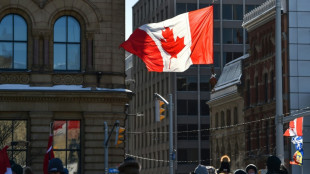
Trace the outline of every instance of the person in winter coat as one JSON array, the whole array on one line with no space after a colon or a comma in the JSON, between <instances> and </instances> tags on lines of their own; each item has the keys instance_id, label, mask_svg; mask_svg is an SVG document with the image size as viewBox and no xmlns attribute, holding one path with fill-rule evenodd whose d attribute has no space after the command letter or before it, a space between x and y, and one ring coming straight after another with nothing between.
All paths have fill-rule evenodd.
<instances>
[{"instance_id":1,"label":"person in winter coat","mask_svg":"<svg viewBox=\"0 0 310 174\"><path fill-rule=\"evenodd\" d=\"M249 174L257 174L257 167L253 164L249 164L246 168L246 173Z\"/></svg>"},{"instance_id":2,"label":"person in winter coat","mask_svg":"<svg viewBox=\"0 0 310 174\"><path fill-rule=\"evenodd\" d=\"M223 161L222 160L221 165L217 172L219 174L229 174L230 172L230 166L229 162L225 161Z\"/></svg>"},{"instance_id":3,"label":"person in winter coat","mask_svg":"<svg viewBox=\"0 0 310 174\"><path fill-rule=\"evenodd\" d=\"M64 169L62 161L58 158L54 158L50 160L48 166L48 173L51 174L64 174Z\"/></svg>"},{"instance_id":4,"label":"person in winter coat","mask_svg":"<svg viewBox=\"0 0 310 174\"><path fill-rule=\"evenodd\" d=\"M267 174L285 174L285 171L284 171L280 169L281 167L281 161L278 157L274 156L269 156L267 159Z\"/></svg>"},{"instance_id":5,"label":"person in winter coat","mask_svg":"<svg viewBox=\"0 0 310 174\"><path fill-rule=\"evenodd\" d=\"M247 174L244 170L240 169L238 169L233 173L236 174Z\"/></svg>"},{"instance_id":6,"label":"person in winter coat","mask_svg":"<svg viewBox=\"0 0 310 174\"><path fill-rule=\"evenodd\" d=\"M23 174L33 174L33 172L31 168L29 167L25 167L23 170Z\"/></svg>"},{"instance_id":7,"label":"person in winter coat","mask_svg":"<svg viewBox=\"0 0 310 174\"><path fill-rule=\"evenodd\" d=\"M131 157L127 157L124 161L118 168L120 174L139 174L141 170L141 166L140 163L138 163L135 159Z\"/></svg>"},{"instance_id":8,"label":"person in winter coat","mask_svg":"<svg viewBox=\"0 0 310 174\"><path fill-rule=\"evenodd\" d=\"M207 170L206 166L202 165L199 164L195 169L194 174L208 174L208 170Z\"/></svg>"}]
</instances>

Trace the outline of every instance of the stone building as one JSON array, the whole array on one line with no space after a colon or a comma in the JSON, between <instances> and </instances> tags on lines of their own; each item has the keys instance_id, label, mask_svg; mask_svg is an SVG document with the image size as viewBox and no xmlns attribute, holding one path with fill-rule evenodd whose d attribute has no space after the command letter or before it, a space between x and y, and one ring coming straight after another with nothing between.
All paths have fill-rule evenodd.
<instances>
[{"instance_id":1,"label":"stone building","mask_svg":"<svg viewBox=\"0 0 310 174\"><path fill-rule=\"evenodd\" d=\"M220 160L222 156L227 155L231 158L231 171L233 171L240 168L244 168L245 140L244 126L241 124L244 123L244 114L243 109L244 105L243 92L242 67L243 62L249 57L249 53L243 56L226 64L220 77L217 83L211 93L211 98L208 104L210 108L211 126L210 136L211 152L211 166L220 166Z\"/></svg>"},{"instance_id":2,"label":"stone building","mask_svg":"<svg viewBox=\"0 0 310 174\"><path fill-rule=\"evenodd\" d=\"M124 41L125 0L108 0L104 1L90 0L0 0L0 140L1 149L5 144L13 142L8 151L10 158L23 166L31 166L35 173L42 173L44 155L46 151L50 130L50 123L54 123L54 148L55 156L61 158L71 173L104 173L104 150L103 146L104 134L104 123L106 120L111 128L117 119L124 125L124 106L129 100L131 92L125 89L125 68L124 51L117 47ZM117 147L111 144L109 151L109 166L114 168L123 161L124 151L124 144Z\"/></svg>"},{"instance_id":3,"label":"stone building","mask_svg":"<svg viewBox=\"0 0 310 174\"><path fill-rule=\"evenodd\" d=\"M276 112L275 99L275 8L276 0L269 0L249 13L244 16L243 27L248 31L248 35L250 48L250 57L244 61L243 69L244 79L244 121L252 123L245 125L245 132L246 146L245 163L255 163L258 168L265 168L266 158L271 154L275 154L276 150L275 137L275 124L274 117ZM288 19L284 9L282 16L282 56L283 90L283 113L288 113L288 104L289 100L288 95L288 41L287 37L288 31Z\"/></svg>"}]
</instances>

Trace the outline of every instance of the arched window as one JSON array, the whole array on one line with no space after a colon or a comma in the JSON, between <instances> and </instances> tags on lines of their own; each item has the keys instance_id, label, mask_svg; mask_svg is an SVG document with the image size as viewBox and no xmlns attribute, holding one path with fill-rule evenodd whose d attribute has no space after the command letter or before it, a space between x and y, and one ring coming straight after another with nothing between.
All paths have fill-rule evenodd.
<instances>
[{"instance_id":1,"label":"arched window","mask_svg":"<svg viewBox=\"0 0 310 174\"><path fill-rule=\"evenodd\" d=\"M231 124L231 112L229 108L226 113L227 113L226 116L227 117L226 119L227 123L226 121L227 125L225 126L230 126Z\"/></svg>"},{"instance_id":2,"label":"arched window","mask_svg":"<svg viewBox=\"0 0 310 174\"><path fill-rule=\"evenodd\" d=\"M23 17L20 16L16 14L11 14L7 15L1 20L0 25L0 69L6 69L25 70L27 67L27 24Z\"/></svg>"},{"instance_id":3,"label":"arched window","mask_svg":"<svg viewBox=\"0 0 310 174\"><path fill-rule=\"evenodd\" d=\"M54 70L80 70L81 66L80 65L81 60L80 59L81 56L80 45L81 44L80 39L81 34L80 33L80 25L78 21L74 18L70 16L63 16L56 20L54 27Z\"/></svg>"},{"instance_id":4,"label":"arched window","mask_svg":"<svg viewBox=\"0 0 310 174\"><path fill-rule=\"evenodd\" d=\"M236 107L234 107L234 124L238 124L239 120L238 119L238 108Z\"/></svg>"},{"instance_id":5,"label":"arched window","mask_svg":"<svg viewBox=\"0 0 310 174\"><path fill-rule=\"evenodd\" d=\"M219 121L218 116L219 118L218 113L216 113L215 118L215 128L218 128L219 124L218 121L219 123L218 119Z\"/></svg>"},{"instance_id":6,"label":"arched window","mask_svg":"<svg viewBox=\"0 0 310 174\"><path fill-rule=\"evenodd\" d=\"M224 116L225 118L224 114L225 115L223 111L221 111L221 127L224 127L225 125L225 119Z\"/></svg>"}]
</instances>

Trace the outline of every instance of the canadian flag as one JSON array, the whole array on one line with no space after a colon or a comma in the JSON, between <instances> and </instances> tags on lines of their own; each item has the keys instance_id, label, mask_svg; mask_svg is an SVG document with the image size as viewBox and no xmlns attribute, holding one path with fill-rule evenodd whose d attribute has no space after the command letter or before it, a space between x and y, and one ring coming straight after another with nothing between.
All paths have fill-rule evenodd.
<instances>
[{"instance_id":1,"label":"canadian flag","mask_svg":"<svg viewBox=\"0 0 310 174\"><path fill-rule=\"evenodd\" d=\"M12 174L12 172L8 156L7 152L8 146L5 146L0 152L0 174Z\"/></svg>"},{"instance_id":2,"label":"canadian flag","mask_svg":"<svg viewBox=\"0 0 310 174\"><path fill-rule=\"evenodd\" d=\"M43 168L43 170L44 174L48 174L48 169L49 159L50 161L53 157L54 159L53 145L52 147L53 143L53 136L54 135L50 134L48 142L48 145L46 153L44 157Z\"/></svg>"},{"instance_id":3,"label":"canadian flag","mask_svg":"<svg viewBox=\"0 0 310 174\"><path fill-rule=\"evenodd\" d=\"M193 64L213 64L213 6L181 14L173 18L157 23L145 24L134 31L127 41L123 42L120 46L129 52L141 58L145 63L148 71L165 72L183 72Z\"/></svg>"},{"instance_id":4,"label":"canadian flag","mask_svg":"<svg viewBox=\"0 0 310 174\"><path fill-rule=\"evenodd\" d=\"M285 131L284 136L302 136L303 132L302 134L303 126L303 117L299 117L301 118L294 119L293 121L290 121L289 126L289 128Z\"/></svg>"}]
</instances>

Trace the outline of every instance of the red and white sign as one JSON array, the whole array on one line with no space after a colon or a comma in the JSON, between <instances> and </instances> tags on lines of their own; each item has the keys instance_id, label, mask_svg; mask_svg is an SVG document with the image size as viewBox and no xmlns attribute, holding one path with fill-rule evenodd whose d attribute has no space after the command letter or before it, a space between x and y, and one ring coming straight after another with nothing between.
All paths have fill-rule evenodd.
<instances>
[{"instance_id":1,"label":"red and white sign","mask_svg":"<svg viewBox=\"0 0 310 174\"><path fill-rule=\"evenodd\" d=\"M193 64L213 64L213 6L181 14L173 18L157 23L145 24L134 31L127 41L123 42L120 46L129 52L141 58L145 62L146 66L149 71L164 72L183 72Z\"/></svg>"}]
</instances>

